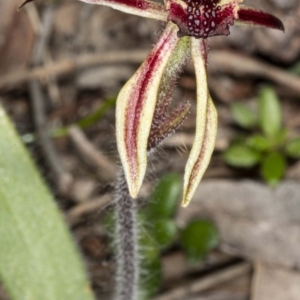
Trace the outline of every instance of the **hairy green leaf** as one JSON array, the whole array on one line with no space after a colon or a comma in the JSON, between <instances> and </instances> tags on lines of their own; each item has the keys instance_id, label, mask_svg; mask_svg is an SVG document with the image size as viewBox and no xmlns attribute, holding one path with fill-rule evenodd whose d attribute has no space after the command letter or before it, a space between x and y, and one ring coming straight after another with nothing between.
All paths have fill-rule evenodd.
<instances>
[{"instance_id":1,"label":"hairy green leaf","mask_svg":"<svg viewBox=\"0 0 300 300\"><path fill-rule=\"evenodd\" d=\"M56 300L60 299L85 300L90 300L94 299L81 262L62 217L50 193L41 178L28 153L24 147L3 109L0 106L0 278L12 300Z\"/></svg>"}]
</instances>

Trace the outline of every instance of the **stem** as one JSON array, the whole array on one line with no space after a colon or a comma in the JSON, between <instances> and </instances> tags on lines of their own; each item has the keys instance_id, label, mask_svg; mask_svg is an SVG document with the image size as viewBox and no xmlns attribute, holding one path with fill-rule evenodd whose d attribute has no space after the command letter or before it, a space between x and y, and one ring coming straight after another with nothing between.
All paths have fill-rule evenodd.
<instances>
[{"instance_id":1,"label":"stem","mask_svg":"<svg viewBox=\"0 0 300 300\"><path fill-rule=\"evenodd\" d=\"M138 232L136 224L136 200L130 197L123 170L118 179L115 198L115 216L116 220L115 233L115 237L117 252L117 264L116 293L115 300L138 300L138 283L140 271L139 269L138 240Z\"/></svg>"}]
</instances>

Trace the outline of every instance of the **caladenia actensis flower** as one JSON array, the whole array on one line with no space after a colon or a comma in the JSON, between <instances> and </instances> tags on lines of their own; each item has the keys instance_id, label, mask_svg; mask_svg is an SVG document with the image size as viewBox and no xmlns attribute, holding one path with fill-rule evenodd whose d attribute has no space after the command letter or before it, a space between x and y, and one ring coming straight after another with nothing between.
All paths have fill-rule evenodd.
<instances>
[{"instance_id":1,"label":"caladenia actensis flower","mask_svg":"<svg viewBox=\"0 0 300 300\"><path fill-rule=\"evenodd\" d=\"M206 38L214 36L230 34L230 26L236 24L260 26L284 30L282 22L271 14L239 4L244 0L164 0L164 4L147 0L79 0L87 3L103 5L128 13L167 22L166 28L152 51L138 70L124 86L118 96L116 111L116 132L118 149L131 197L137 197L145 175L147 164L147 156L150 132L160 118L164 119L173 92L170 87L174 88L174 80L181 69L177 66L182 66L187 57L191 54L194 63L197 85L197 114L195 140L185 168L184 181L183 206L188 205L207 167L213 151L217 125L217 115L212 101L208 91L206 70L207 60L207 53ZM160 105L160 109L155 109L159 102L166 102ZM21 7L34 0L26 0ZM172 122L177 119L174 110ZM179 52L185 52L187 56L180 56ZM182 114L179 108L178 117ZM165 137L160 136L161 141ZM173 129L177 128L175 123ZM170 123L170 133L172 132Z\"/></svg>"},{"instance_id":2,"label":"caladenia actensis flower","mask_svg":"<svg viewBox=\"0 0 300 300\"><path fill-rule=\"evenodd\" d=\"M142 65L122 89L117 99L116 116L116 132L118 149L131 197L137 197L146 172L148 147L151 128L157 124L159 119L165 119L167 109L172 93L174 79L187 57L191 55L194 63L197 85L197 114L195 140L186 165L184 177L184 189L182 205L186 206L190 201L207 167L213 151L216 134L217 122L217 114L208 90L206 70L207 60L207 50L206 41L208 37L220 35L229 35L231 25L238 24L255 25L284 30L282 22L274 16L262 11L241 5L242 0L165 0L165 4L144 0L81 0L90 3L104 5L129 13L168 22L167 26L151 52ZM178 115L183 114L179 108ZM159 103L160 109L155 109ZM180 53L185 52L186 57ZM165 100L166 104L162 104Z\"/></svg>"}]
</instances>

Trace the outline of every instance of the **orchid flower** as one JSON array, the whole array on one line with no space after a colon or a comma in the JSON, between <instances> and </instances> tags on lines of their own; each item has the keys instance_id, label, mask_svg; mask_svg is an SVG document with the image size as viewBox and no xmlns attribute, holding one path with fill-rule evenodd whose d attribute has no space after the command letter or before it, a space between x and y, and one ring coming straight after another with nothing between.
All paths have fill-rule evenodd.
<instances>
[{"instance_id":1,"label":"orchid flower","mask_svg":"<svg viewBox=\"0 0 300 300\"><path fill-rule=\"evenodd\" d=\"M206 41L208 37L230 34L230 26L236 24L261 26L285 31L281 21L273 15L239 4L244 0L164 0L164 4L145 0L79 0L87 3L103 5L128 13L167 22L165 29L152 51L141 66L120 91L117 101L116 110L116 132L118 149L131 197L136 198L138 194L146 172L148 151L155 146L179 126L188 112L189 104L185 102L171 113L166 112L168 107L174 86L174 80L191 54L194 64L197 86L197 113L195 139L186 165L184 177L184 188L182 205L187 207L209 163L213 151L217 129L217 113L208 90L206 69L207 61L207 50ZM21 7L28 3L34 0L26 0Z\"/></svg>"},{"instance_id":2,"label":"orchid flower","mask_svg":"<svg viewBox=\"0 0 300 300\"><path fill-rule=\"evenodd\" d=\"M131 199L137 197L144 178L147 166L147 156L154 149L169 135L179 127L189 112L190 105L188 101L184 101L174 109L169 108L177 77L184 66L191 57L194 63L197 87L196 98L197 104L196 113L196 129L194 142L185 168L183 198L182 205L186 207L191 200L209 163L214 147L217 129L217 113L208 90L207 77L207 38L219 35L229 35L230 26L237 24L255 25L284 30L282 22L270 14L241 5L242 0L164 0L164 4L145 0L80 0L88 3L104 5L132 14L159 20L167 22L166 27L153 49L141 66L120 91L117 99L116 110L116 133L118 150L123 168L116 184L115 207L115 238L117 267L116 272L116 286L115 299L124 300L133 300L140 299L141 292L138 287L140 280L140 252L138 240L139 231L137 226L136 203ZM34 0L26 0L22 6Z\"/></svg>"},{"instance_id":3,"label":"orchid flower","mask_svg":"<svg viewBox=\"0 0 300 300\"><path fill-rule=\"evenodd\" d=\"M195 139L186 165L184 177L183 206L187 206L191 199L209 163L214 147L217 129L217 113L208 91L206 67L207 63L207 52L206 41L208 37L220 35L229 35L231 26L235 24L262 26L284 31L284 27L281 21L272 15L256 9L241 5L242 0L165 0L164 4L145 0L80 0L87 3L103 5L128 13L167 22L166 28L157 42L152 51L137 71L129 80L122 89L119 94L116 107L116 127L117 145L130 193L133 198L137 197L145 175L147 164L147 153L149 149L149 138L157 117L164 118L165 109L168 105L171 92L166 79L172 80L180 70L180 68L191 54L194 64L197 86L197 111ZM177 121L169 117L165 123L166 128L168 122L174 124L169 129L175 128L185 116L187 105L183 105L177 112ZM162 103L166 101L166 106Z\"/></svg>"}]
</instances>

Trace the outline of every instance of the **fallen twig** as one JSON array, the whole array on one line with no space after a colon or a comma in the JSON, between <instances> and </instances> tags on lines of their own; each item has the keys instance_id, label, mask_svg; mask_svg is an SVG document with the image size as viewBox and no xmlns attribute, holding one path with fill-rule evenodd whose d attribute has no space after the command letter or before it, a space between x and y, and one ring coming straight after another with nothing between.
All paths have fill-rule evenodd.
<instances>
[{"instance_id":1,"label":"fallen twig","mask_svg":"<svg viewBox=\"0 0 300 300\"><path fill-rule=\"evenodd\" d=\"M81 203L76 206L67 213L66 218L67 222L71 225L73 225L78 222L83 215L97 211L99 211L105 207L110 203L112 199L112 195L111 194L107 194L103 196L92 200Z\"/></svg>"},{"instance_id":2,"label":"fallen twig","mask_svg":"<svg viewBox=\"0 0 300 300\"><path fill-rule=\"evenodd\" d=\"M190 284L184 285L172 290L169 292L155 298L154 300L171 300L188 299L188 295L198 293L204 291L217 285L222 283L247 274L251 271L251 263L242 263L240 264L229 267L224 270L219 271L211 274L207 276L194 281Z\"/></svg>"},{"instance_id":3,"label":"fallen twig","mask_svg":"<svg viewBox=\"0 0 300 300\"><path fill-rule=\"evenodd\" d=\"M181 146L183 145L186 148L191 148L193 144L194 140L194 134L191 134L182 132L180 133L176 133L164 141L162 144L163 147L172 147L170 148ZM231 140L233 139L235 132L227 128L225 129L223 128L219 128L215 146L215 151L223 151L228 148Z\"/></svg>"},{"instance_id":4,"label":"fallen twig","mask_svg":"<svg viewBox=\"0 0 300 300\"><path fill-rule=\"evenodd\" d=\"M69 128L69 135L72 141L77 149L83 157L86 162L93 167L97 169L98 173L102 180L108 182L115 181L117 172L116 166L112 163L103 155L101 151L94 146L87 138L81 129L78 126L74 125Z\"/></svg>"},{"instance_id":5,"label":"fallen twig","mask_svg":"<svg viewBox=\"0 0 300 300\"><path fill-rule=\"evenodd\" d=\"M278 84L288 88L292 90L297 93L300 93L300 77L290 73L284 70L260 60L238 53L230 51L212 51L210 54L209 72L219 73L222 72L238 76L253 76L258 77L272 81Z\"/></svg>"},{"instance_id":6,"label":"fallen twig","mask_svg":"<svg viewBox=\"0 0 300 300\"><path fill-rule=\"evenodd\" d=\"M29 88L34 120L37 133L43 151L50 167L55 177L58 188L61 193L66 193L68 190L72 181L71 175L64 169L53 144L48 131L45 113L45 96L40 82L36 79L29 80ZM32 65L38 65L43 62L45 50L49 40L52 24L53 8L49 8L45 13L43 20L43 24L36 39L35 47L32 56ZM32 25L37 28L38 23Z\"/></svg>"},{"instance_id":7,"label":"fallen twig","mask_svg":"<svg viewBox=\"0 0 300 300\"><path fill-rule=\"evenodd\" d=\"M188 264L186 258L185 254L181 251L176 251L167 254L163 256L162 261L162 266L164 282L164 286L172 285L179 280L189 275L194 274L197 272L208 272L214 270L218 267L228 265L236 262L236 258L219 251L213 251L209 253L205 260L195 264Z\"/></svg>"},{"instance_id":8,"label":"fallen twig","mask_svg":"<svg viewBox=\"0 0 300 300\"><path fill-rule=\"evenodd\" d=\"M64 60L52 63L42 67L38 67L31 70L18 71L18 73L14 72L5 76L0 79L0 89L9 88L29 81L33 79L38 79L42 80L51 75L59 77L75 72L82 69L97 65L110 64L140 64L150 51L141 50L135 51L131 50L129 51L118 51L103 53L81 55L72 59ZM230 74L241 76L257 76L275 82L288 88L300 94L300 77L285 71L272 65L245 55L230 51L215 50L210 52L209 65L208 71L213 72L223 72Z\"/></svg>"},{"instance_id":9,"label":"fallen twig","mask_svg":"<svg viewBox=\"0 0 300 300\"><path fill-rule=\"evenodd\" d=\"M69 59L51 63L41 67L37 67L30 70L19 71L2 77L0 80L0 90L6 88L11 88L14 86L25 83L33 79L38 79L43 80L49 76L53 76L60 77L77 71L86 68L97 65L107 64L130 63L134 63L138 64L142 62L148 53L148 51L116 51L118 52L113 52L88 55L81 55L72 59Z\"/></svg>"}]
</instances>

